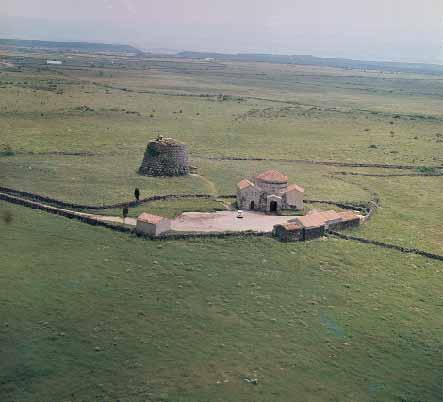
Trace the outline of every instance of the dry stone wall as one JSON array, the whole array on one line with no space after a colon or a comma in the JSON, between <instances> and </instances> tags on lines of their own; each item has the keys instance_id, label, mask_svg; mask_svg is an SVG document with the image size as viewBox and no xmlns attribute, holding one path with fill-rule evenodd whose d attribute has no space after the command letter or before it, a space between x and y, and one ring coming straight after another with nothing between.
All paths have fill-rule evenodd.
<instances>
[{"instance_id":1,"label":"dry stone wall","mask_svg":"<svg viewBox=\"0 0 443 402\"><path fill-rule=\"evenodd\" d=\"M149 202L184 199L213 199L215 195L209 194L172 194L151 196L140 200L133 200L114 204L98 205L87 205L68 202L38 194L14 189L5 187L0 187L0 192L14 196L27 198L33 201L42 202L62 208L70 208L78 210L99 210L114 209L126 207L130 208L139 206ZM220 195L216 198L226 199L235 198L235 195Z\"/></svg>"}]
</instances>

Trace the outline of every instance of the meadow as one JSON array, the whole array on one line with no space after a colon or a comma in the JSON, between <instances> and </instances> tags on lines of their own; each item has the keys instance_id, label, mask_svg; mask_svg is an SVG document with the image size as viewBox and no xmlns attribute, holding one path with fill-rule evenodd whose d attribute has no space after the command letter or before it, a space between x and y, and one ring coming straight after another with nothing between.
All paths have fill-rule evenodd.
<instances>
[{"instance_id":1,"label":"meadow","mask_svg":"<svg viewBox=\"0 0 443 402\"><path fill-rule=\"evenodd\" d=\"M13 216L0 222L0 284L0 401L60 401L109 400L134 401L441 401L442 355L442 262L333 238L298 244L283 244L269 238L206 239L164 242L148 241L0 202L0 216ZM367 202L377 195L381 206L368 224L351 231L355 235L443 254L443 176L420 176L421 172L441 173L443 164L443 77L436 75L420 75L257 63L212 63L170 59L74 55L61 67L43 67L44 54L1 54L9 64L0 64L0 185L79 203L106 205L132 199L135 186L144 196L159 194L234 194L237 181L273 167L287 173L290 180L305 187L307 199ZM136 175L148 140L160 134L186 142L198 175L179 178L152 178ZM129 211L133 217L143 210L172 217L188 210L212 211L223 207L214 200L178 200L150 203ZM405 170L312 164L309 160L409 165L417 168ZM231 157L266 160L227 160ZM256 386L246 380L257 378Z\"/></svg>"}]
</instances>

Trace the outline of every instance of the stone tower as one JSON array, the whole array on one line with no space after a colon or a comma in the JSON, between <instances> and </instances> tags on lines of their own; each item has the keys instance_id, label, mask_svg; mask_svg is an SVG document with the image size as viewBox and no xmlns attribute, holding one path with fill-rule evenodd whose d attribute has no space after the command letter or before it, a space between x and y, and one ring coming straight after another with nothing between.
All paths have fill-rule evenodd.
<instances>
[{"instance_id":1,"label":"stone tower","mask_svg":"<svg viewBox=\"0 0 443 402\"><path fill-rule=\"evenodd\" d=\"M147 146L142 163L139 169L139 174L149 176L180 176L189 174L189 166L187 149L186 145L170 138L160 136L155 140L150 141Z\"/></svg>"}]
</instances>

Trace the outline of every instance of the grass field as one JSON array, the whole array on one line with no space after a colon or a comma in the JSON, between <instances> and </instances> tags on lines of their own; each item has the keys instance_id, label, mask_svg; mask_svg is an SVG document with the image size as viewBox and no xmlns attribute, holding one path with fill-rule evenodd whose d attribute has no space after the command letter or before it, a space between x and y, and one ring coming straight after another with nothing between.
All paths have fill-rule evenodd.
<instances>
[{"instance_id":1,"label":"grass field","mask_svg":"<svg viewBox=\"0 0 443 402\"><path fill-rule=\"evenodd\" d=\"M0 284L0 401L86 401L105 400L136 401L440 401L443 370L441 313L443 304L442 263L334 238L298 244L283 244L269 238L216 239L152 242L0 202L0 215L12 214L12 223L0 220ZM143 197L156 194L189 193L233 194L238 180L275 167L306 188L306 198L367 202L377 193L382 203L372 221L352 232L359 236L443 254L443 176L370 177L342 173L380 174L417 173L421 170L405 170L345 167L274 161L278 159L401 164L410 164L438 171L443 164L443 78L434 76L249 63L212 63L166 59L112 59L77 55L61 68L42 68L38 64L46 55L33 54L21 68L0 65L0 185L86 204L110 204L132 199L135 186L140 188ZM136 172L148 141L159 133L186 142L199 176L164 179L138 176ZM129 211L132 216L145 211L171 216L190 210L212 211L224 207L213 200L180 200L148 204ZM270 161L212 160L208 157L274 158ZM257 386L243 379L258 378Z\"/></svg>"}]
</instances>

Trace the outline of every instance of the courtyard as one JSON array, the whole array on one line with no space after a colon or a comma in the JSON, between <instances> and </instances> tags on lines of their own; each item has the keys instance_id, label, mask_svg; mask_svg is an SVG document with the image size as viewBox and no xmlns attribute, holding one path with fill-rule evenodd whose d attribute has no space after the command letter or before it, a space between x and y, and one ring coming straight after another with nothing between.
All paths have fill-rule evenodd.
<instances>
[{"instance_id":1,"label":"courtyard","mask_svg":"<svg viewBox=\"0 0 443 402\"><path fill-rule=\"evenodd\" d=\"M286 216L268 215L261 213L249 211L243 211L242 218L238 218L237 211L221 211L212 213L190 212L186 212L171 221L171 227L173 231L180 232L223 232L228 231L239 232L243 231L266 232L272 232L274 225L284 223L295 217L293 216Z\"/></svg>"}]
</instances>

